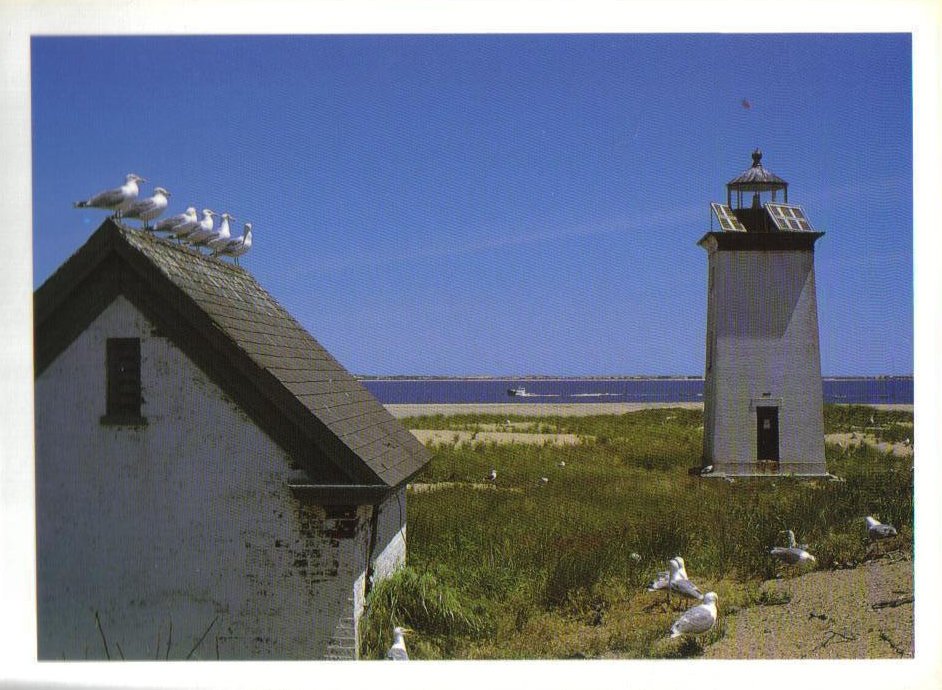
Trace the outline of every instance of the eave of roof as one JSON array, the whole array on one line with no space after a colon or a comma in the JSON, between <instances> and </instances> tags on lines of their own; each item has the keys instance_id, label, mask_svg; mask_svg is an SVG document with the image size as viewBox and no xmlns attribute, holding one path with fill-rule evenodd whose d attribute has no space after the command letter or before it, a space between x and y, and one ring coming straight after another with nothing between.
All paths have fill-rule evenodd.
<instances>
[{"instance_id":1,"label":"eave of roof","mask_svg":"<svg viewBox=\"0 0 942 690\"><path fill-rule=\"evenodd\" d=\"M242 268L107 219L79 251L58 269L34 294L37 375L119 294L124 294L151 319L306 469L314 481L397 486L407 481L429 461L429 453L399 422Z\"/></svg>"}]
</instances>

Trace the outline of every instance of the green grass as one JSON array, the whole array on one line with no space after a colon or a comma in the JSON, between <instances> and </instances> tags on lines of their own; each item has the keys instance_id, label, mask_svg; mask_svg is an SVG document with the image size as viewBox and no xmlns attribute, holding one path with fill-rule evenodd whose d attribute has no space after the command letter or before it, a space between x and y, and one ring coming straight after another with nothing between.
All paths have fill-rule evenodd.
<instances>
[{"instance_id":1,"label":"green grass","mask_svg":"<svg viewBox=\"0 0 942 690\"><path fill-rule=\"evenodd\" d=\"M665 643L666 631L684 606L676 600L668 611L662 596L643 592L644 585L675 555L684 555L690 577L704 590L717 590L721 612L770 601L759 584L782 570L768 555L770 545L783 543L782 530L792 529L817 557L819 569L859 562L868 557L863 516L871 514L900 528L900 544L912 548L912 459L884 455L865 446L850 450L827 446L828 470L846 480L842 482L788 478L740 479L734 484L688 476L688 468L699 465L702 437L700 411L661 408L620 415L581 417L509 418L536 430L577 434L585 441L577 446L523 445L440 446L416 483L457 482L455 486L409 495L409 568L376 588L370 598L362 651L365 657L382 656L393 624L407 624L415 630L408 643L416 658L555 658L612 655L642 658L697 655L703 646ZM825 406L827 433L867 427L912 429L912 413L875 412L869 407ZM505 422L507 416L465 415L404 420L412 428L477 430ZM493 467L498 470L497 488L475 488ZM719 625L706 642L723 635L724 626ZM550 478L547 486L536 486L541 475Z\"/></svg>"}]
</instances>

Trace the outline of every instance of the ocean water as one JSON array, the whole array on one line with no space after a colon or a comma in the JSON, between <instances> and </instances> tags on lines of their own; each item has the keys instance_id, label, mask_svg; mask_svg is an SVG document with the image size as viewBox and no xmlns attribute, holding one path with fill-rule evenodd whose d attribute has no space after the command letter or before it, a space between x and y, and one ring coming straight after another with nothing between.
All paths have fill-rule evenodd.
<instances>
[{"instance_id":1,"label":"ocean water","mask_svg":"<svg viewBox=\"0 0 942 690\"><path fill-rule=\"evenodd\" d=\"M400 380L378 379L362 381L368 390L382 403L394 404L473 403L541 403L644 402L702 402L703 379L435 379L404 379ZM884 403L913 404L913 378L860 378L856 379L823 379L824 402L869 404ZM510 396L507 389L523 387L526 395Z\"/></svg>"}]
</instances>

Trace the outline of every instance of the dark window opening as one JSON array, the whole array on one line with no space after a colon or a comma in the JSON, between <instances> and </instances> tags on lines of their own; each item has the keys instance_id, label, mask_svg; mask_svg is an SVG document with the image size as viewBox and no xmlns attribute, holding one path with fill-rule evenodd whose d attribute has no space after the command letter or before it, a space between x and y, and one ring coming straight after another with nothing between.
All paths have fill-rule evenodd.
<instances>
[{"instance_id":1,"label":"dark window opening","mask_svg":"<svg viewBox=\"0 0 942 690\"><path fill-rule=\"evenodd\" d=\"M757 461L779 461L779 440L778 417L778 408L769 406L756 407L757 429Z\"/></svg>"},{"instance_id":2,"label":"dark window opening","mask_svg":"<svg viewBox=\"0 0 942 690\"><path fill-rule=\"evenodd\" d=\"M147 422L141 415L142 398L141 377L141 351L139 338L109 338L106 343L106 373L107 379L106 402L106 414L100 419L103 424L141 425Z\"/></svg>"}]
</instances>

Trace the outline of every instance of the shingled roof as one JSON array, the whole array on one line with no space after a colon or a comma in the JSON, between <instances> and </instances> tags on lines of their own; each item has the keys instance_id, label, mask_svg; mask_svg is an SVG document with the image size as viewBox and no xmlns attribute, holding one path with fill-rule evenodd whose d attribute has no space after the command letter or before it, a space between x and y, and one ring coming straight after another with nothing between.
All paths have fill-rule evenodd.
<instances>
[{"instance_id":1,"label":"shingled roof","mask_svg":"<svg viewBox=\"0 0 942 690\"><path fill-rule=\"evenodd\" d=\"M36 377L68 346L117 295L124 295L212 379L299 464L313 484L356 487L375 497L406 482L430 460L427 450L243 268L136 229L127 228L110 219L34 293L35 363Z\"/></svg>"}]
</instances>

